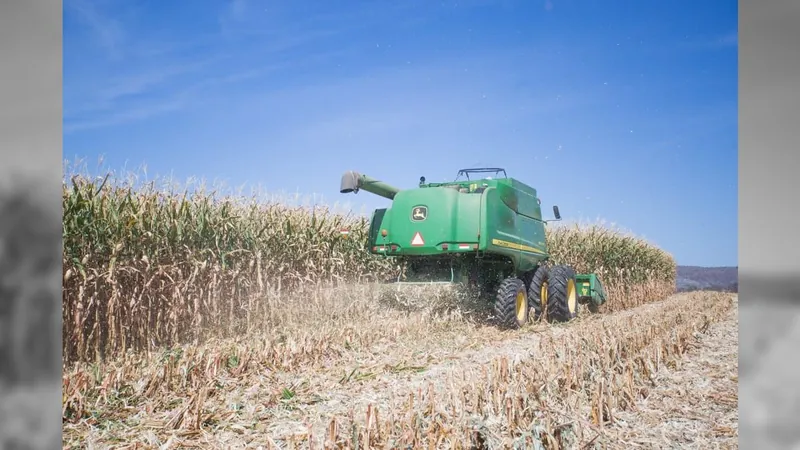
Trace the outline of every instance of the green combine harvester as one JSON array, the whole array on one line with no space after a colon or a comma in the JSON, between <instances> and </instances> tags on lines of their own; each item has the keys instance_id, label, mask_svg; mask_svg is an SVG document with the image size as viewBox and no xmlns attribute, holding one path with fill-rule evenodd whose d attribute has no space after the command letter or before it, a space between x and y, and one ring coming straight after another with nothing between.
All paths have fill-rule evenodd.
<instances>
[{"instance_id":1,"label":"green combine harvester","mask_svg":"<svg viewBox=\"0 0 800 450\"><path fill-rule=\"evenodd\" d=\"M372 215L367 246L371 253L401 259L405 270L396 283L421 284L439 283L466 286L477 289L480 294L494 298L494 316L502 327L519 328L529 321L532 314L535 320L543 316L549 321L567 321L577 317L579 304L587 304L592 312L607 300L602 285L596 274L578 274L568 265L547 266L549 255L545 237L545 224L549 221L542 219L541 204L535 189L507 175L503 168L461 169L455 181L444 183L426 183L422 176L417 189L401 190L354 171L348 171L341 178L340 193L356 193L363 190L391 200L392 206L375 210ZM553 206L555 222L561 219L558 207Z\"/></svg>"}]
</instances>

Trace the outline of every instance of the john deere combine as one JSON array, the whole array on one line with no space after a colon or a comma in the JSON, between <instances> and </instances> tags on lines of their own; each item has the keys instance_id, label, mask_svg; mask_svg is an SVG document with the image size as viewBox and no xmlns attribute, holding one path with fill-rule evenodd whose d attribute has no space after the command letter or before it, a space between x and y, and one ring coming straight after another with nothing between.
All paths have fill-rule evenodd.
<instances>
[{"instance_id":1,"label":"john deere combine","mask_svg":"<svg viewBox=\"0 0 800 450\"><path fill-rule=\"evenodd\" d=\"M577 317L579 304L588 304L592 310L606 301L605 294L599 279L593 274L578 274L568 265L547 266L549 256L545 236L545 224L536 190L507 175L503 168L461 169L455 181L444 183L427 183L421 176L418 188L401 190L354 171L348 171L341 178L340 193L355 193L362 190L393 200L390 207L375 210L372 215L367 247L371 253L402 259L405 269L397 283L442 283L466 285L494 298L495 317L503 327L517 328L525 324L532 315L537 319L543 315L550 321L567 321ZM554 205L553 210L556 221L561 219L558 208Z\"/></svg>"}]
</instances>

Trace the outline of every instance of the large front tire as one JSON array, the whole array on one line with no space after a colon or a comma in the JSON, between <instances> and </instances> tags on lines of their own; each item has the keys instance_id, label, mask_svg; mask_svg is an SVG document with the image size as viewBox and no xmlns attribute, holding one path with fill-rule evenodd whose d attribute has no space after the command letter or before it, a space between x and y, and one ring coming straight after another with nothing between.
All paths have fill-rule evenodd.
<instances>
[{"instance_id":1,"label":"large front tire","mask_svg":"<svg viewBox=\"0 0 800 450\"><path fill-rule=\"evenodd\" d=\"M575 276L575 272L571 267L564 265L559 265L554 267L550 270L549 277L546 308L548 320L552 322L565 322L574 319L578 316L578 300Z\"/></svg>"},{"instance_id":2,"label":"large front tire","mask_svg":"<svg viewBox=\"0 0 800 450\"><path fill-rule=\"evenodd\" d=\"M494 307L495 316L500 326L506 328L517 329L523 326L527 323L529 316L529 307L528 296L526 290L525 283L519 278L511 277L502 281L498 289Z\"/></svg>"}]
</instances>

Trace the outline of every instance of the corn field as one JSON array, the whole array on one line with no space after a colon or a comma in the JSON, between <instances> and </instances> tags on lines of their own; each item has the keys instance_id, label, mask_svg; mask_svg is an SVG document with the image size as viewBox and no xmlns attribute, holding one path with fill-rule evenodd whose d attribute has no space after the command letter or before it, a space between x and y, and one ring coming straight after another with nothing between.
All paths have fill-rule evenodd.
<instances>
[{"instance_id":1,"label":"corn field","mask_svg":"<svg viewBox=\"0 0 800 450\"><path fill-rule=\"evenodd\" d=\"M199 342L208 338L234 336L254 327L285 327L289 322L287 310L301 311L309 306L308 293L324 287L369 283L392 276L398 270L391 261L370 255L363 249L368 229L368 218L335 213L326 207L296 207L245 196L223 196L204 190L162 189L155 182L139 186L109 176L102 180L77 175L63 183L63 356L65 364L113 359L130 352L151 351L187 342ZM660 299L675 291L675 260L667 253L635 237L596 224L551 228L547 237L554 263L569 263L579 272L597 272L611 297L604 309L612 311ZM339 234L342 227L351 230L346 240Z\"/></svg>"}]
</instances>

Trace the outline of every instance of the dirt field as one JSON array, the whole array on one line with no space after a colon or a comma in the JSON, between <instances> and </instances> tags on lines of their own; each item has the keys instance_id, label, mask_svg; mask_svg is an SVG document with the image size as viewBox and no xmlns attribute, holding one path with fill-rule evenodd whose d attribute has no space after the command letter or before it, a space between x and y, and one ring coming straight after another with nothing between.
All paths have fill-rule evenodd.
<instances>
[{"instance_id":1,"label":"dirt field","mask_svg":"<svg viewBox=\"0 0 800 450\"><path fill-rule=\"evenodd\" d=\"M437 316L431 313L394 311L358 316L350 327L294 331L290 340L272 333L231 342L213 342L94 368L84 368L65 375L65 446L133 448L390 448L737 448L738 431L737 394L737 296L715 293L690 293L614 314L587 314L568 324L536 324L519 331L503 332L459 315Z\"/></svg>"}]
</instances>

